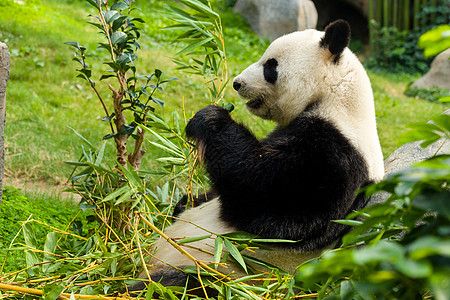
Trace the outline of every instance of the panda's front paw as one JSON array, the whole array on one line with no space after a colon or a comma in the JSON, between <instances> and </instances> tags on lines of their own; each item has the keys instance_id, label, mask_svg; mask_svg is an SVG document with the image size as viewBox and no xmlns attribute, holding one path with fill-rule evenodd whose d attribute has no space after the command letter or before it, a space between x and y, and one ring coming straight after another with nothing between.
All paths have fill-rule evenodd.
<instances>
[{"instance_id":1,"label":"panda's front paw","mask_svg":"<svg viewBox=\"0 0 450 300\"><path fill-rule=\"evenodd\" d=\"M203 140L214 134L219 132L229 124L232 119L231 118L228 111L220 106L210 105L203 108L194 115L194 116L188 123L185 130L187 137L192 139L199 140Z\"/></svg>"}]
</instances>

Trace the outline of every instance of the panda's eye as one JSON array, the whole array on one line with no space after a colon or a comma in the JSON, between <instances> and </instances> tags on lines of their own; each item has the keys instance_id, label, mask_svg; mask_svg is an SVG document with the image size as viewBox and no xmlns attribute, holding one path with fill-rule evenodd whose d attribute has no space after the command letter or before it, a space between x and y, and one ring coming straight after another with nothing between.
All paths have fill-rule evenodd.
<instances>
[{"instance_id":1,"label":"panda's eye","mask_svg":"<svg viewBox=\"0 0 450 300\"><path fill-rule=\"evenodd\" d=\"M275 84L276 81L278 76L277 68L278 64L277 60L275 58L271 58L266 61L263 66L264 68L264 77L266 81L272 84Z\"/></svg>"}]
</instances>

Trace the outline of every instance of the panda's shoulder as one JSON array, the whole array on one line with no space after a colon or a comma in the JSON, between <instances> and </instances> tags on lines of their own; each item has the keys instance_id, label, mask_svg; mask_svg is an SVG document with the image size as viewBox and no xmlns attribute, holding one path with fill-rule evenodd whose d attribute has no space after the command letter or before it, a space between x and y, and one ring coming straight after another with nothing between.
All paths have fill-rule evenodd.
<instances>
[{"instance_id":1,"label":"panda's shoulder","mask_svg":"<svg viewBox=\"0 0 450 300\"><path fill-rule=\"evenodd\" d=\"M337 162L333 162L333 165L339 161L345 161L344 158L347 158L353 161L363 162L363 158L352 142L348 139L344 133L340 131L333 121L318 115L310 114L302 114L291 122L288 126L274 130L263 143L278 147L277 145L284 149L288 149L300 155L305 155L308 157L327 157L333 160L340 158Z\"/></svg>"},{"instance_id":2,"label":"panda's shoulder","mask_svg":"<svg viewBox=\"0 0 450 300\"><path fill-rule=\"evenodd\" d=\"M325 141L348 142L344 135L332 121L326 118L316 114L305 113L300 115L289 123L286 127L278 128L272 133L274 137L278 135L284 135L288 136L297 137L304 142L307 141L316 141L317 139Z\"/></svg>"}]
</instances>

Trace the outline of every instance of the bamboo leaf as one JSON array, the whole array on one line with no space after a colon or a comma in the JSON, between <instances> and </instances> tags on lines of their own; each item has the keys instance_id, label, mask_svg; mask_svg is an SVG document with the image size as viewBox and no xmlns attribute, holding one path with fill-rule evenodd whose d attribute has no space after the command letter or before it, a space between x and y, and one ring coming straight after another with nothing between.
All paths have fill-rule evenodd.
<instances>
[{"instance_id":1,"label":"bamboo leaf","mask_svg":"<svg viewBox=\"0 0 450 300\"><path fill-rule=\"evenodd\" d=\"M209 38L204 39L192 44L191 44L177 53L177 55L180 55L191 51L199 47L200 47L214 39L213 37L209 37Z\"/></svg>"},{"instance_id":2,"label":"bamboo leaf","mask_svg":"<svg viewBox=\"0 0 450 300\"><path fill-rule=\"evenodd\" d=\"M198 237L194 237L184 238L178 241L177 240L177 244L181 244L190 243L206 239L211 237L211 234L207 235Z\"/></svg>"},{"instance_id":3,"label":"bamboo leaf","mask_svg":"<svg viewBox=\"0 0 450 300\"><path fill-rule=\"evenodd\" d=\"M117 205L124 202L129 199L130 199L130 198L135 192L134 190L130 188L129 190L124 193L119 197L115 203L115 205Z\"/></svg>"},{"instance_id":4,"label":"bamboo leaf","mask_svg":"<svg viewBox=\"0 0 450 300\"><path fill-rule=\"evenodd\" d=\"M362 224L363 224L363 222L355 220L333 220L333 222L345 225L352 226L358 226Z\"/></svg>"},{"instance_id":5,"label":"bamboo leaf","mask_svg":"<svg viewBox=\"0 0 450 300\"><path fill-rule=\"evenodd\" d=\"M247 281L255 279L260 277L264 275L265 274L257 274L255 275L251 275L245 276L235 280L229 282L235 283L238 283Z\"/></svg>"},{"instance_id":6,"label":"bamboo leaf","mask_svg":"<svg viewBox=\"0 0 450 300\"><path fill-rule=\"evenodd\" d=\"M25 242L26 245L33 248L37 248L37 242L34 229L31 224L32 223L27 222L22 225L23 229L24 238Z\"/></svg>"},{"instance_id":7,"label":"bamboo leaf","mask_svg":"<svg viewBox=\"0 0 450 300\"><path fill-rule=\"evenodd\" d=\"M46 284L44 288L44 295L43 299L46 300L54 300L58 299L58 298L63 291L65 287L61 284Z\"/></svg>"},{"instance_id":8,"label":"bamboo leaf","mask_svg":"<svg viewBox=\"0 0 450 300\"><path fill-rule=\"evenodd\" d=\"M40 262L37 253L34 252L30 250L29 250L25 252L25 256L26 264L29 269L27 269L27 273L31 276L35 276L40 270L37 266L33 267L35 265L39 263ZM26 222L22 225L25 244L28 246L32 248L36 248L37 247L37 243L35 233L31 223Z\"/></svg>"},{"instance_id":9,"label":"bamboo leaf","mask_svg":"<svg viewBox=\"0 0 450 300\"><path fill-rule=\"evenodd\" d=\"M184 158L185 156L182 150L176 145L168 139L157 133L151 129L145 126L138 124L141 128L147 131L154 136L159 140L160 140L163 145L164 146L169 149L170 149L170 151L175 153L178 157L180 157Z\"/></svg>"},{"instance_id":10,"label":"bamboo leaf","mask_svg":"<svg viewBox=\"0 0 450 300\"><path fill-rule=\"evenodd\" d=\"M25 256L26 266L28 267L27 272L30 276L34 276L38 274L36 273L39 273L39 268L36 266L34 266L40 262L36 253L29 250L25 252Z\"/></svg>"},{"instance_id":11,"label":"bamboo leaf","mask_svg":"<svg viewBox=\"0 0 450 300\"><path fill-rule=\"evenodd\" d=\"M108 251L107 247L105 243L102 238L98 232L95 232L95 234L96 240L99 246L103 253L107 253Z\"/></svg>"},{"instance_id":12,"label":"bamboo leaf","mask_svg":"<svg viewBox=\"0 0 450 300\"><path fill-rule=\"evenodd\" d=\"M434 123L441 127L445 130L449 132L450 132L450 115L444 113L430 119L434 122Z\"/></svg>"},{"instance_id":13,"label":"bamboo leaf","mask_svg":"<svg viewBox=\"0 0 450 300\"><path fill-rule=\"evenodd\" d=\"M204 4L197 0L179 0L180 2L193 9L201 13L213 18L219 18L219 15L208 7L208 6Z\"/></svg>"},{"instance_id":14,"label":"bamboo leaf","mask_svg":"<svg viewBox=\"0 0 450 300\"><path fill-rule=\"evenodd\" d=\"M156 160L160 162L165 164L176 165L183 165L185 163L185 159L169 157L164 157L166 158L157 158Z\"/></svg>"},{"instance_id":15,"label":"bamboo leaf","mask_svg":"<svg viewBox=\"0 0 450 300\"><path fill-rule=\"evenodd\" d=\"M78 137L90 147L90 149L95 149L95 147L83 136L79 133L73 128L72 127L68 126Z\"/></svg>"},{"instance_id":16,"label":"bamboo leaf","mask_svg":"<svg viewBox=\"0 0 450 300\"><path fill-rule=\"evenodd\" d=\"M143 186L142 181L139 176L137 172L133 168L129 162L127 164L128 168L126 168L119 164L118 165L125 176L133 185L139 188L142 188Z\"/></svg>"},{"instance_id":17,"label":"bamboo leaf","mask_svg":"<svg viewBox=\"0 0 450 300\"><path fill-rule=\"evenodd\" d=\"M223 240L224 240L221 236L217 236L216 240L215 238L214 256L214 261L215 265L214 266L217 271L218 264L220 262L223 250Z\"/></svg>"},{"instance_id":18,"label":"bamboo leaf","mask_svg":"<svg viewBox=\"0 0 450 300\"><path fill-rule=\"evenodd\" d=\"M50 253L55 253L56 248L57 244L57 237L55 232L51 232L47 234L46 240L44 246L44 251ZM51 255L46 253L44 254L44 258L48 261L52 260L55 257Z\"/></svg>"},{"instance_id":19,"label":"bamboo leaf","mask_svg":"<svg viewBox=\"0 0 450 300\"><path fill-rule=\"evenodd\" d=\"M125 185L124 185L118 189L111 193L102 200L101 202L107 202L117 198L118 197L131 189L131 187L127 184Z\"/></svg>"},{"instance_id":20,"label":"bamboo leaf","mask_svg":"<svg viewBox=\"0 0 450 300\"><path fill-rule=\"evenodd\" d=\"M103 143L103 144L98 153L97 156L96 160L94 164L98 166L100 165L103 159L106 145L106 143Z\"/></svg>"},{"instance_id":21,"label":"bamboo leaf","mask_svg":"<svg viewBox=\"0 0 450 300\"><path fill-rule=\"evenodd\" d=\"M225 246L230 254L238 263L244 270L246 272L247 272L247 268L244 260L241 254L238 250L228 239L224 239L224 242Z\"/></svg>"},{"instance_id":22,"label":"bamboo leaf","mask_svg":"<svg viewBox=\"0 0 450 300\"><path fill-rule=\"evenodd\" d=\"M54 260L54 256L50 255L52 254L47 254L50 253L55 253L57 244L57 239L56 234L55 232L51 232L47 234L46 240L44 246L44 252L49 252L44 254L44 260L46 261L50 261ZM49 264L43 264L42 269L43 273L46 273L51 265Z\"/></svg>"},{"instance_id":23,"label":"bamboo leaf","mask_svg":"<svg viewBox=\"0 0 450 300\"><path fill-rule=\"evenodd\" d=\"M84 162L70 161L65 161L64 163L71 165L78 166L88 166L88 164Z\"/></svg>"},{"instance_id":24,"label":"bamboo leaf","mask_svg":"<svg viewBox=\"0 0 450 300\"><path fill-rule=\"evenodd\" d=\"M415 129L405 133L400 137L399 142L402 144L414 141L418 141L423 140L425 141L424 144L431 144L429 143L431 140L431 143L440 139L441 137L440 135L432 131L428 130L419 129Z\"/></svg>"},{"instance_id":25,"label":"bamboo leaf","mask_svg":"<svg viewBox=\"0 0 450 300\"><path fill-rule=\"evenodd\" d=\"M150 143L156 147L161 149L174 155L184 159L185 158L184 153L173 150L163 145L159 144L155 142L150 141Z\"/></svg>"}]
</instances>

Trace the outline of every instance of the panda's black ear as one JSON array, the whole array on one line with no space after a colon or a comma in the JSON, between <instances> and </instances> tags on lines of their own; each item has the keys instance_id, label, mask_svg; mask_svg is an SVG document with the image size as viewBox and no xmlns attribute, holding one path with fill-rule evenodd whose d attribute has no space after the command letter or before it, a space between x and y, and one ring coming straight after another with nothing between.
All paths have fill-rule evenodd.
<instances>
[{"instance_id":1,"label":"panda's black ear","mask_svg":"<svg viewBox=\"0 0 450 300\"><path fill-rule=\"evenodd\" d=\"M341 54L345 48L349 45L351 32L349 23L345 20L339 19L329 24L325 29L325 36L321 39L320 46L329 50L334 57L334 61L336 64L339 60Z\"/></svg>"}]
</instances>

